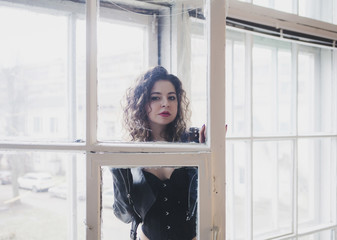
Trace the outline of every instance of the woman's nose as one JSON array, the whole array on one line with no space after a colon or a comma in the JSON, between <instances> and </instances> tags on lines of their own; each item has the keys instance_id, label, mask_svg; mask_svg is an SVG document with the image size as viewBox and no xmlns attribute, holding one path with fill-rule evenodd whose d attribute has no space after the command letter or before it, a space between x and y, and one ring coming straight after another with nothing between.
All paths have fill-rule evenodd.
<instances>
[{"instance_id":1,"label":"woman's nose","mask_svg":"<svg viewBox=\"0 0 337 240\"><path fill-rule=\"evenodd\" d=\"M162 107L168 107L169 106L169 102L168 99L163 98L162 103Z\"/></svg>"}]
</instances>

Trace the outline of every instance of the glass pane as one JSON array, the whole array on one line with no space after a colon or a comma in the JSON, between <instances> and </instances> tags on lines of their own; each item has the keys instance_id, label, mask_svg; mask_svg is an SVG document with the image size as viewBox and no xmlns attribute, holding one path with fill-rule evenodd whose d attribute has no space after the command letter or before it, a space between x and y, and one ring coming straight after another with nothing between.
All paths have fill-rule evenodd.
<instances>
[{"instance_id":1,"label":"glass pane","mask_svg":"<svg viewBox=\"0 0 337 240\"><path fill-rule=\"evenodd\" d=\"M84 122L79 120L84 119L85 113L83 104L85 73L85 30L85 24L83 20L84 4L72 4L72 8L67 7L67 1L61 6L51 1L46 1L37 8L23 5L5 4L6 1L0 1L0 28L2 35L0 42L0 77L1 81L0 92L0 140L27 141L68 141L72 142L78 139L84 139Z\"/></svg>"},{"instance_id":2,"label":"glass pane","mask_svg":"<svg viewBox=\"0 0 337 240\"><path fill-rule=\"evenodd\" d=\"M103 181L101 194L102 204L102 239L117 239L126 240L130 239L130 233L132 218L139 218L140 224L137 230L137 236L142 239L144 235L151 239L194 239L197 234L197 226L198 208L197 204L198 192L198 167L178 167L120 168L102 167L102 181Z\"/></svg>"},{"instance_id":3,"label":"glass pane","mask_svg":"<svg viewBox=\"0 0 337 240\"><path fill-rule=\"evenodd\" d=\"M326 22L332 23L333 19L333 0L319 0L321 1L313 0L298 0L299 8L299 15L302 16L319 20Z\"/></svg>"},{"instance_id":4,"label":"glass pane","mask_svg":"<svg viewBox=\"0 0 337 240\"><path fill-rule=\"evenodd\" d=\"M336 147L337 149L336 138L320 138L318 139L298 139L298 208L299 230L302 231L308 227L317 226L323 224L327 224L334 223L336 218L336 157Z\"/></svg>"},{"instance_id":5,"label":"glass pane","mask_svg":"<svg viewBox=\"0 0 337 240\"><path fill-rule=\"evenodd\" d=\"M233 141L227 141L226 150L226 167L227 189L226 201L227 205L226 212L226 222L227 226L226 235L227 239L247 239L249 235L248 227L249 225L249 214L247 210L250 203L248 190L250 185L250 173L249 169L250 155L249 142Z\"/></svg>"},{"instance_id":6,"label":"glass pane","mask_svg":"<svg viewBox=\"0 0 337 240\"><path fill-rule=\"evenodd\" d=\"M206 123L207 115L207 108L206 104L207 98L207 83L205 80L208 72L206 67L207 65L207 44L205 30L205 22L195 21L191 21L193 34L191 36L191 81L189 95L190 93L190 100L192 115L191 122L191 126L197 126L199 127Z\"/></svg>"},{"instance_id":7,"label":"glass pane","mask_svg":"<svg viewBox=\"0 0 337 240\"><path fill-rule=\"evenodd\" d=\"M298 132L301 134L314 134L325 133L336 134L336 99L337 93L336 88L333 82L332 72L333 67L332 60L332 54L331 50L315 48L303 48L300 49L298 56Z\"/></svg>"},{"instance_id":8,"label":"glass pane","mask_svg":"<svg viewBox=\"0 0 337 240\"><path fill-rule=\"evenodd\" d=\"M182 87L189 101L189 111L184 110L186 126L182 126L188 132L189 127L195 127L199 128L206 123L207 115L206 111L207 75L207 30L205 1L190 1L178 0L173 5L171 1L155 1L150 3L146 1L129 1L122 4L118 1L100 1L98 29L98 141L130 141L130 135L124 125L125 120L123 114L127 114L124 107L132 105L125 98L127 89L134 86L136 79L154 66L161 65L170 73L178 77L182 83ZM149 102L150 98L146 96L144 101L135 100L139 105L134 116L125 118L136 124L131 128L152 132L145 105ZM154 83L146 83L146 89L139 92L144 96L151 92ZM189 119L189 113L193 113ZM176 121L180 122L178 116Z\"/></svg>"},{"instance_id":9,"label":"glass pane","mask_svg":"<svg viewBox=\"0 0 337 240\"><path fill-rule=\"evenodd\" d=\"M246 62L246 52L244 38L244 34L228 30L226 34L227 38L226 45L226 112L228 128L228 136L250 136L250 118L249 114L250 106L250 100L249 98L250 94L249 87L250 85L248 75L246 71L247 67Z\"/></svg>"},{"instance_id":10,"label":"glass pane","mask_svg":"<svg viewBox=\"0 0 337 240\"><path fill-rule=\"evenodd\" d=\"M112 176L110 169L107 167L102 167L102 184L101 197L102 201L101 219L102 219L101 224L101 239L110 239L114 238L122 240L130 240L129 236L131 227L131 223L125 223L120 220L114 215L113 210L114 196Z\"/></svg>"},{"instance_id":11,"label":"glass pane","mask_svg":"<svg viewBox=\"0 0 337 240\"><path fill-rule=\"evenodd\" d=\"M55 240L64 239L74 240L75 239L85 239L85 233L86 229L84 225L86 204L85 197L85 186L86 172L85 155L77 153L47 152L26 152L0 151L0 219L5 220L0 222L0 230L2 239L15 239L19 240L30 239L40 240L51 239Z\"/></svg>"},{"instance_id":12,"label":"glass pane","mask_svg":"<svg viewBox=\"0 0 337 240\"><path fill-rule=\"evenodd\" d=\"M334 239L335 233L336 230L327 230L323 231L316 233L304 236L298 238L298 240L317 240Z\"/></svg>"},{"instance_id":13,"label":"glass pane","mask_svg":"<svg viewBox=\"0 0 337 240\"><path fill-rule=\"evenodd\" d=\"M254 4L265 7L275 9L279 11L281 11L291 13L295 13L294 9L295 9L294 5L296 1L290 0L253 0L253 4Z\"/></svg>"},{"instance_id":14,"label":"glass pane","mask_svg":"<svg viewBox=\"0 0 337 240\"><path fill-rule=\"evenodd\" d=\"M264 239L274 236L292 233L292 220L293 210L292 206L293 192L293 159L293 141L270 141L266 142L262 141L253 143L253 228L254 236L258 236Z\"/></svg>"},{"instance_id":15,"label":"glass pane","mask_svg":"<svg viewBox=\"0 0 337 240\"><path fill-rule=\"evenodd\" d=\"M252 58L253 64L253 129L255 135L277 135L286 134L288 135L294 133L294 103L293 105L295 91L294 90L295 85L292 77L291 44L284 42L271 40L266 38L258 37L254 37L253 54Z\"/></svg>"}]
</instances>

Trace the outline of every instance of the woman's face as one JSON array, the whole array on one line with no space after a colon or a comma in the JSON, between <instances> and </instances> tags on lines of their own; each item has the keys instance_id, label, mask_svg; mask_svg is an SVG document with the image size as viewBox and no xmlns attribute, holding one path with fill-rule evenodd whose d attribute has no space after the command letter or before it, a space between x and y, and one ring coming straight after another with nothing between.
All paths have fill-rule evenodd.
<instances>
[{"instance_id":1,"label":"woman's face","mask_svg":"<svg viewBox=\"0 0 337 240\"><path fill-rule=\"evenodd\" d=\"M151 128L158 126L165 126L175 120L177 114L178 104L177 97L174 85L170 81L166 80L158 80L154 85L151 91L150 100L146 107L147 114L149 119Z\"/></svg>"}]
</instances>

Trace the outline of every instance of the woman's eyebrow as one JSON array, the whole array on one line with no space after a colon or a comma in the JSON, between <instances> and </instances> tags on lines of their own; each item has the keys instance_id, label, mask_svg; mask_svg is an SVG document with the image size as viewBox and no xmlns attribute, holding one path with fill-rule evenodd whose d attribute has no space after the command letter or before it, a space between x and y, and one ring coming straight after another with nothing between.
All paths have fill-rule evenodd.
<instances>
[{"instance_id":1,"label":"woman's eyebrow","mask_svg":"<svg viewBox=\"0 0 337 240\"><path fill-rule=\"evenodd\" d=\"M162 95L161 94L163 93L159 92L151 92L151 95L156 94ZM177 95L176 94L176 92L169 92L168 95L171 94Z\"/></svg>"}]
</instances>

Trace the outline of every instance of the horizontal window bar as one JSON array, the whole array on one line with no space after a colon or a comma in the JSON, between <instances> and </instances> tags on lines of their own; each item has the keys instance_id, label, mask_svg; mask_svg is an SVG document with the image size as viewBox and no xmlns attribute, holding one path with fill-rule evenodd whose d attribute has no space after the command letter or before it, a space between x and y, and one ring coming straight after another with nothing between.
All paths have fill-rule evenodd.
<instances>
[{"instance_id":1,"label":"horizontal window bar","mask_svg":"<svg viewBox=\"0 0 337 240\"><path fill-rule=\"evenodd\" d=\"M316 44L320 45L333 47L337 47L337 44L335 39L329 39L303 33L274 27L247 21L233 18L229 17L227 17L226 22L227 26L231 26L237 28L243 29L249 31L265 34L273 36L297 41L302 42Z\"/></svg>"},{"instance_id":2,"label":"horizontal window bar","mask_svg":"<svg viewBox=\"0 0 337 240\"><path fill-rule=\"evenodd\" d=\"M210 150L209 146L205 144L191 143L130 143L110 143L96 143L89 145L84 144L86 143L68 143L70 144L62 143L58 144L54 143L44 143L36 142L32 143L28 142L17 142L13 143L9 142L0 142L0 149L7 150L15 149L20 150L20 149L25 150L50 150L79 151L102 152L118 152L116 153L125 152L135 153L140 152L156 152L154 153L163 152L209 152Z\"/></svg>"}]
</instances>

